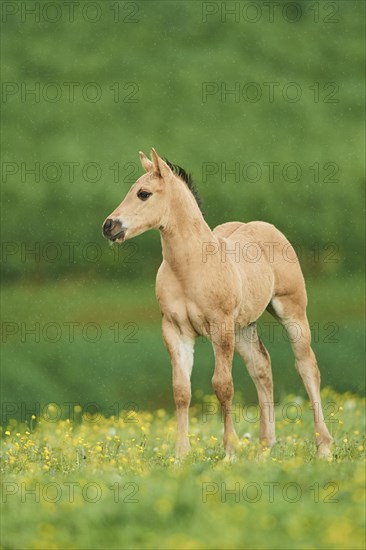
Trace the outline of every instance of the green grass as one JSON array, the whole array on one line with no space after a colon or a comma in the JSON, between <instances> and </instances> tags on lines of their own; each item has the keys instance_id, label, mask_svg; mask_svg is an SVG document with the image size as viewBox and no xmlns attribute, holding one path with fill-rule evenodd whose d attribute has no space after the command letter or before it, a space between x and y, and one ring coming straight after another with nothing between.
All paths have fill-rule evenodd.
<instances>
[{"instance_id":1,"label":"green grass","mask_svg":"<svg viewBox=\"0 0 366 550\"><path fill-rule=\"evenodd\" d=\"M163 409L135 414L122 410L119 418L83 417L78 406L71 414L72 421L47 422L53 411L26 424L9 423L3 436L3 522L2 549L120 549L124 548L235 549L363 549L365 461L364 453L365 435L364 400L349 393L341 395L325 390L322 401L335 404L338 411L328 424L335 439L332 462L316 461L312 435L312 416L308 404L290 394L276 409L278 442L270 454L266 452L259 458L258 423L236 422L242 443L234 463L223 463L222 424L219 414L206 418L198 405L191 410L190 437L193 452L182 465L174 464L175 419ZM284 406L296 399L301 411L295 423L283 417ZM205 402L214 403L210 397Z\"/></svg>"},{"instance_id":2,"label":"green grass","mask_svg":"<svg viewBox=\"0 0 366 550\"><path fill-rule=\"evenodd\" d=\"M297 23L288 23L281 14L287 0L280 0L273 24L265 15L255 24L229 16L224 23L219 12L205 23L202 19L203 2L136 1L137 23L113 22L112 2L102 2L103 18L92 24L81 18L81 5L72 24L65 15L53 24L29 14L22 21L23 2L16 14L2 18L2 65L4 82L44 87L50 84L97 82L104 92L100 102L86 102L77 91L75 101L22 100L20 93L4 99L2 107L4 175L2 189L3 286L2 291L2 421L4 440L3 482L30 487L55 482L64 490L58 503L23 495L22 488L5 503L3 550L29 549L142 548L299 548L304 549L361 548L364 470L361 399L365 389L363 308L364 224L362 201L364 183L363 80L364 21L365 5L361 2L296 2L303 14ZM309 296L309 318L324 387L334 388L325 392L326 416L336 440L333 464L315 462L313 445L307 441L313 431L308 407L301 424L286 423L277 408L279 443L267 460L257 462L257 424L242 420L239 429L243 444L236 464L222 464L221 423L217 417L204 424L198 413L211 389L214 360L210 344L199 340L196 345L191 433L193 456L179 469L172 461L174 428L170 362L161 338L160 315L154 295L154 278L162 253L157 232L139 236L117 260L101 235L102 220L116 207L141 171L136 151L154 148L194 174L210 227L231 220L247 221L261 219L275 224L299 248ZM263 339L272 357L276 402L302 402L305 392L295 370L291 348L277 328L272 342L266 316L261 321ZM201 90L206 82L228 87L256 82L265 93L258 103L222 99L218 93L204 101ZM239 358L234 358L235 406L240 408L256 402L255 388ZM221 503L221 482L229 488L257 482L264 493L257 503L231 497ZM137 103L115 102L110 86L118 82L121 89L129 82L139 87ZM100 501L87 503L80 490L89 481L103 488ZM123 408L138 410L139 423L115 422L111 415ZM300 102L284 101L282 89L294 81L303 89ZM282 497L284 486L298 482L303 496L293 504ZM285 181L283 167L296 162L303 172L299 181ZM81 170L92 161L103 171L100 180L92 183ZM59 181L52 181L42 171L51 162L62 167ZM242 169L252 162L263 172L256 183ZM329 82L338 86L337 104L324 101ZM266 98L265 82L279 83L274 103ZM81 422L80 412L93 408L104 417ZM137 504L126 500L129 481L138 485ZM202 503L202 483L214 483L215 494ZM279 482L275 500L269 503L266 483ZM66 482L77 482L74 502L68 502ZM96 262L85 257L89 244L101 254ZM215 163L216 174L205 178L204 163ZM24 173L40 162L40 178ZM70 178L64 163L76 163L75 178ZM117 503L110 488L115 482L122 490ZM273 181L269 181L267 163L277 164ZM335 483L337 503L325 501L331 490ZM16 174L6 177L6 161L16 168ZM335 7L337 23L323 20ZM30 332L37 322L41 330L39 341ZM224 173L239 164L240 177ZM74 339L68 338L69 323L76 323ZM74 406L76 423L64 421ZM122 18L129 7L130 2L120 2ZM314 100L313 89L319 84L320 100ZM46 255L56 250L61 255L53 261ZM61 417L56 423L44 421L49 415ZM96 323L101 337L92 342ZM74 259L68 252L71 243L76 247ZM116 162L121 172L115 180ZM55 330L62 333L54 343ZM251 431L251 441L242 437Z\"/></svg>"}]
</instances>

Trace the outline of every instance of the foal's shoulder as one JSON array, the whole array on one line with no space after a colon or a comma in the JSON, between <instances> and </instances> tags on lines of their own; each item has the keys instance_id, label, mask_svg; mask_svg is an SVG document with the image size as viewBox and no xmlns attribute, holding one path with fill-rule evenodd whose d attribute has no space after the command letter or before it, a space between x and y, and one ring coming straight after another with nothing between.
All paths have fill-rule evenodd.
<instances>
[{"instance_id":1,"label":"foal's shoulder","mask_svg":"<svg viewBox=\"0 0 366 550\"><path fill-rule=\"evenodd\" d=\"M220 236L226 238L230 237L233 233L239 229L245 228L244 227L244 226L248 225L242 222L228 222L217 226L213 229L213 233L218 236Z\"/></svg>"}]
</instances>

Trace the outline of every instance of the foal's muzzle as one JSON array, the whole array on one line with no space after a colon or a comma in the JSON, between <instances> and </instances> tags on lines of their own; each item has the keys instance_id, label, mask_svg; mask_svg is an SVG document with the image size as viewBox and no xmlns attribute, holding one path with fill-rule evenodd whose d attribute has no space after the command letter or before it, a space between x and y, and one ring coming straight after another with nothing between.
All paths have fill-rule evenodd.
<instances>
[{"instance_id":1,"label":"foal's muzzle","mask_svg":"<svg viewBox=\"0 0 366 550\"><path fill-rule=\"evenodd\" d=\"M103 235L107 238L114 242L118 239L123 239L125 234L125 229L123 229L121 222L117 220L114 220L110 218L109 218L104 222L103 227Z\"/></svg>"}]
</instances>

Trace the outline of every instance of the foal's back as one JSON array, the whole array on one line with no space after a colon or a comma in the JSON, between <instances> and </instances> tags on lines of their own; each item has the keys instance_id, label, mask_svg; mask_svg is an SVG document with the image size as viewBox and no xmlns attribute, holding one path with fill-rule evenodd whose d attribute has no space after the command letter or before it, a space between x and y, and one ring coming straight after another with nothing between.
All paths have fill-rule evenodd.
<instances>
[{"instance_id":1,"label":"foal's back","mask_svg":"<svg viewBox=\"0 0 366 550\"><path fill-rule=\"evenodd\" d=\"M294 249L287 239L274 225L259 221L254 221L249 223L231 222L217 226L213 231L216 236L223 239L223 244L227 250L227 259L235 262L240 272L243 283L243 294L242 309L237 319L239 323L245 324L257 320L274 298L284 296L296 296L296 300L299 307L305 311L307 299L304 280L299 262Z\"/></svg>"}]
</instances>

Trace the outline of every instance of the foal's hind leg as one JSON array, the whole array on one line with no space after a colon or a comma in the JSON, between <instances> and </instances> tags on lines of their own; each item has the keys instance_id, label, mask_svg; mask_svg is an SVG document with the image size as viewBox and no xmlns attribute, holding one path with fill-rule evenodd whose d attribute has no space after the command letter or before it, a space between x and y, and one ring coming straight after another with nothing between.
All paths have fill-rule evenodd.
<instances>
[{"instance_id":1,"label":"foal's hind leg","mask_svg":"<svg viewBox=\"0 0 366 550\"><path fill-rule=\"evenodd\" d=\"M272 447L275 442L275 429L272 375L270 357L268 352L259 338L255 324L251 324L237 332L235 349L239 353L247 367L249 373L254 382L257 390L260 410L260 439L263 447Z\"/></svg>"},{"instance_id":2,"label":"foal's hind leg","mask_svg":"<svg viewBox=\"0 0 366 550\"><path fill-rule=\"evenodd\" d=\"M296 295L276 297L270 302L273 310L269 309L286 329L295 357L296 362L295 365L302 379L313 407L316 442L319 457L326 457L331 455L330 448L333 440L325 424L322 408L320 394L320 374L315 355L311 347L311 334L306 314L306 306L302 304L302 300L296 301Z\"/></svg>"}]
</instances>

